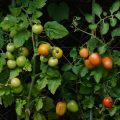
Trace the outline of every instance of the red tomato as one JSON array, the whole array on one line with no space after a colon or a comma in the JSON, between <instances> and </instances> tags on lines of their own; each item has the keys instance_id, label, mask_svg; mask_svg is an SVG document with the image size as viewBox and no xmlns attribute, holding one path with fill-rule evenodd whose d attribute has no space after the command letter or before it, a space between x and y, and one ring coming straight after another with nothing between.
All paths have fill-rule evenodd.
<instances>
[{"instance_id":1,"label":"red tomato","mask_svg":"<svg viewBox=\"0 0 120 120\"><path fill-rule=\"evenodd\" d=\"M81 50L80 48L79 55L84 58L88 58L89 54L89 52L87 48L82 48Z\"/></svg>"},{"instance_id":2,"label":"red tomato","mask_svg":"<svg viewBox=\"0 0 120 120\"><path fill-rule=\"evenodd\" d=\"M103 100L103 106L107 108L111 108L113 105L113 101L111 97L105 97Z\"/></svg>"}]
</instances>

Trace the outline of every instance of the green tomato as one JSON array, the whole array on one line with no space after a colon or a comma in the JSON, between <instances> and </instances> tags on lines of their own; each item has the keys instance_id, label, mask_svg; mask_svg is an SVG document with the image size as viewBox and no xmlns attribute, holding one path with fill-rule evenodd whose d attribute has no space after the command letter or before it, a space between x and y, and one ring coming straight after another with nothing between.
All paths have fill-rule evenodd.
<instances>
[{"instance_id":1,"label":"green tomato","mask_svg":"<svg viewBox=\"0 0 120 120\"><path fill-rule=\"evenodd\" d=\"M9 59L13 60L14 58L13 54L12 53L7 51L6 54L7 59L8 59L11 60Z\"/></svg>"},{"instance_id":2,"label":"green tomato","mask_svg":"<svg viewBox=\"0 0 120 120\"><path fill-rule=\"evenodd\" d=\"M8 68L11 69L17 68L16 67L16 61L14 60L8 60L7 63Z\"/></svg>"},{"instance_id":3,"label":"green tomato","mask_svg":"<svg viewBox=\"0 0 120 120\"><path fill-rule=\"evenodd\" d=\"M6 47L6 50L10 52L13 52L15 49L14 43L8 43Z\"/></svg>"},{"instance_id":4,"label":"green tomato","mask_svg":"<svg viewBox=\"0 0 120 120\"><path fill-rule=\"evenodd\" d=\"M32 32L36 34L38 34L42 33L43 29L43 26L40 24L36 24L32 26Z\"/></svg>"},{"instance_id":5,"label":"green tomato","mask_svg":"<svg viewBox=\"0 0 120 120\"><path fill-rule=\"evenodd\" d=\"M13 80L12 78L10 82L11 86L12 87L18 87L22 84L21 83L20 79L16 78L13 78Z\"/></svg>"},{"instance_id":6,"label":"green tomato","mask_svg":"<svg viewBox=\"0 0 120 120\"><path fill-rule=\"evenodd\" d=\"M53 57L58 58L56 59L60 59L63 55L63 53L62 49L61 49L58 47L54 47L52 53Z\"/></svg>"},{"instance_id":7,"label":"green tomato","mask_svg":"<svg viewBox=\"0 0 120 120\"><path fill-rule=\"evenodd\" d=\"M71 112L77 112L78 110L78 105L76 101L74 100L70 100L67 104L67 109Z\"/></svg>"},{"instance_id":8,"label":"green tomato","mask_svg":"<svg viewBox=\"0 0 120 120\"><path fill-rule=\"evenodd\" d=\"M48 60L48 58L44 56L41 55L40 57L40 61L43 62L47 62Z\"/></svg>"},{"instance_id":9,"label":"green tomato","mask_svg":"<svg viewBox=\"0 0 120 120\"><path fill-rule=\"evenodd\" d=\"M54 67L58 65L58 59L53 57L50 57L48 61L48 65L52 67Z\"/></svg>"},{"instance_id":10,"label":"green tomato","mask_svg":"<svg viewBox=\"0 0 120 120\"><path fill-rule=\"evenodd\" d=\"M16 60L17 66L22 67L25 65L26 61L26 57L24 56L19 56Z\"/></svg>"},{"instance_id":11,"label":"green tomato","mask_svg":"<svg viewBox=\"0 0 120 120\"><path fill-rule=\"evenodd\" d=\"M20 94L22 92L23 88L23 86L21 85L17 87L13 87L12 92L16 94Z\"/></svg>"},{"instance_id":12,"label":"green tomato","mask_svg":"<svg viewBox=\"0 0 120 120\"><path fill-rule=\"evenodd\" d=\"M29 52L28 48L24 47L21 47L20 49L20 53L21 55L26 57L29 56Z\"/></svg>"}]
</instances>

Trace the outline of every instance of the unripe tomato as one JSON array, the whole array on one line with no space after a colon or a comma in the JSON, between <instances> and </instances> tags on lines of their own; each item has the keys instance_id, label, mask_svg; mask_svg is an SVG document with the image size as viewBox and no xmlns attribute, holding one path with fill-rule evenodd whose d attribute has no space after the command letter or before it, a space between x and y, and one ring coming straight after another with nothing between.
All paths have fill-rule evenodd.
<instances>
[{"instance_id":1,"label":"unripe tomato","mask_svg":"<svg viewBox=\"0 0 120 120\"><path fill-rule=\"evenodd\" d=\"M56 106L56 113L58 116L62 116L66 113L67 107L66 103L62 101L61 101L57 103Z\"/></svg>"},{"instance_id":2,"label":"unripe tomato","mask_svg":"<svg viewBox=\"0 0 120 120\"><path fill-rule=\"evenodd\" d=\"M93 69L95 66L91 63L89 59L85 59L84 62L84 63L86 67L86 68L91 69Z\"/></svg>"},{"instance_id":3,"label":"unripe tomato","mask_svg":"<svg viewBox=\"0 0 120 120\"><path fill-rule=\"evenodd\" d=\"M50 47L50 45L46 43L42 43L44 44L40 44L38 48L38 51L39 55L48 56Z\"/></svg>"},{"instance_id":4,"label":"unripe tomato","mask_svg":"<svg viewBox=\"0 0 120 120\"><path fill-rule=\"evenodd\" d=\"M13 52L15 49L14 43L8 43L6 47L6 50L10 52Z\"/></svg>"},{"instance_id":5,"label":"unripe tomato","mask_svg":"<svg viewBox=\"0 0 120 120\"><path fill-rule=\"evenodd\" d=\"M63 54L63 50L58 47L54 47L52 53L53 57L58 58L56 59L60 59L61 58Z\"/></svg>"},{"instance_id":6,"label":"unripe tomato","mask_svg":"<svg viewBox=\"0 0 120 120\"><path fill-rule=\"evenodd\" d=\"M97 66L101 64L101 56L97 53L92 53L89 57L90 62L95 66Z\"/></svg>"},{"instance_id":7,"label":"unripe tomato","mask_svg":"<svg viewBox=\"0 0 120 120\"><path fill-rule=\"evenodd\" d=\"M72 112L77 112L78 110L78 105L76 101L74 100L70 100L67 104L67 109Z\"/></svg>"},{"instance_id":8,"label":"unripe tomato","mask_svg":"<svg viewBox=\"0 0 120 120\"><path fill-rule=\"evenodd\" d=\"M113 63L111 58L109 57L106 57L102 58L102 63L104 67L104 68L109 70L112 69Z\"/></svg>"},{"instance_id":9,"label":"unripe tomato","mask_svg":"<svg viewBox=\"0 0 120 120\"><path fill-rule=\"evenodd\" d=\"M12 87L18 87L22 84L21 83L20 79L16 78L13 78L13 80L12 78L10 82L11 86Z\"/></svg>"},{"instance_id":10,"label":"unripe tomato","mask_svg":"<svg viewBox=\"0 0 120 120\"><path fill-rule=\"evenodd\" d=\"M14 58L13 54L12 53L7 51L6 54L7 59L8 59L11 60L9 59L13 60Z\"/></svg>"},{"instance_id":11,"label":"unripe tomato","mask_svg":"<svg viewBox=\"0 0 120 120\"><path fill-rule=\"evenodd\" d=\"M103 100L103 106L107 108L111 108L113 105L113 101L111 97L105 97Z\"/></svg>"},{"instance_id":12,"label":"unripe tomato","mask_svg":"<svg viewBox=\"0 0 120 120\"><path fill-rule=\"evenodd\" d=\"M23 56L28 57L29 56L29 52L28 48L24 47L21 47L20 50L20 54Z\"/></svg>"},{"instance_id":13,"label":"unripe tomato","mask_svg":"<svg viewBox=\"0 0 120 120\"><path fill-rule=\"evenodd\" d=\"M22 67L25 65L26 61L26 57L24 56L19 56L16 60L17 66Z\"/></svg>"},{"instance_id":14,"label":"unripe tomato","mask_svg":"<svg viewBox=\"0 0 120 120\"><path fill-rule=\"evenodd\" d=\"M8 60L7 63L8 68L10 69L14 69L16 66L16 61L14 60Z\"/></svg>"},{"instance_id":15,"label":"unripe tomato","mask_svg":"<svg viewBox=\"0 0 120 120\"><path fill-rule=\"evenodd\" d=\"M50 57L48 61L48 65L52 67L54 67L58 65L58 59L53 57Z\"/></svg>"},{"instance_id":16,"label":"unripe tomato","mask_svg":"<svg viewBox=\"0 0 120 120\"><path fill-rule=\"evenodd\" d=\"M21 85L17 87L13 87L12 92L16 94L20 94L22 92L23 88L23 86Z\"/></svg>"},{"instance_id":17,"label":"unripe tomato","mask_svg":"<svg viewBox=\"0 0 120 120\"><path fill-rule=\"evenodd\" d=\"M79 52L80 56L84 58L88 58L89 54L89 52L87 48L83 48L79 50Z\"/></svg>"},{"instance_id":18,"label":"unripe tomato","mask_svg":"<svg viewBox=\"0 0 120 120\"><path fill-rule=\"evenodd\" d=\"M47 62L48 60L48 58L44 56L41 55L40 57L40 61L43 62Z\"/></svg>"},{"instance_id":19,"label":"unripe tomato","mask_svg":"<svg viewBox=\"0 0 120 120\"><path fill-rule=\"evenodd\" d=\"M32 26L32 32L36 34L38 34L42 33L43 29L43 26L40 24L36 24Z\"/></svg>"}]
</instances>

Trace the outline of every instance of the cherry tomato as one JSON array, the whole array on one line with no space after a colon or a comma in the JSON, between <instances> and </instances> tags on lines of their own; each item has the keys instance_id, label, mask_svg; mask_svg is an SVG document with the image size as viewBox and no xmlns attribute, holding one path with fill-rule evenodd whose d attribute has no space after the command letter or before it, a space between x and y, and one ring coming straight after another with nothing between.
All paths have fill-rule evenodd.
<instances>
[{"instance_id":1,"label":"cherry tomato","mask_svg":"<svg viewBox=\"0 0 120 120\"><path fill-rule=\"evenodd\" d=\"M9 59L13 60L14 58L13 54L12 53L7 51L6 54L7 59L8 59L11 60Z\"/></svg>"},{"instance_id":2,"label":"cherry tomato","mask_svg":"<svg viewBox=\"0 0 120 120\"><path fill-rule=\"evenodd\" d=\"M10 82L11 86L12 87L18 87L22 84L21 83L20 79L16 78L13 78L13 80L12 78Z\"/></svg>"},{"instance_id":3,"label":"cherry tomato","mask_svg":"<svg viewBox=\"0 0 120 120\"><path fill-rule=\"evenodd\" d=\"M86 67L86 68L91 69L93 69L95 66L91 63L89 59L85 59L84 62L84 63Z\"/></svg>"},{"instance_id":4,"label":"cherry tomato","mask_svg":"<svg viewBox=\"0 0 120 120\"><path fill-rule=\"evenodd\" d=\"M24 56L19 56L16 60L17 66L22 67L25 65L26 61L26 57Z\"/></svg>"},{"instance_id":5,"label":"cherry tomato","mask_svg":"<svg viewBox=\"0 0 120 120\"><path fill-rule=\"evenodd\" d=\"M8 60L7 63L8 68L11 69L17 68L16 67L16 61L14 60Z\"/></svg>"},{"instance_id":6,"label":"cherry tomato","mask_svg":"<svg viewBox=\"0 0 120 120\"><path fill-rule=\"evenodd\" d=\"M17 87L13 87L12 92L16 94L20 94L22 92L23 88L23 86L21 85Z\"/></svg>"},{"instance_id":7,"label":"cherry tomato","mask_svg":"<svg viewBox=\"0 0 120 120\"><path fill-rule=\"evenodd\" d=\"M105 97L103 100L103 106L107 108L111 108L113 105L113 101L111 97Z\"/></svg>"},{"instance_id":8,"label":"cherry tomato","mask_svg":"<svg viewBox=\"0 0 120 120\"><path fill-rule=\"evenodd\" d=\"M113 63L111 58L109 57L106 57L102 58L102 63L104 67L104 68L109 70L112 69Z\"/></svg>"},{"instance_id":9,"label":"cherry tomato","mask_svg":"<svg viewBox=\"0 0 120 120\"><path fill-rule=\"evenodd\" d=\"M32 32L36 34L38 34L42 33L43 29L43 26L40 24L34 24L32 27Z\"/></svg>"},{"instance_id":10,"label":"cherry tomato","mask_svg":"<svg viewBox=\"0 0 120 120\"><path fill-rule=\"evenodd\" d=\"M14 43L8 43L6 47L6 50L10 52L13 52L15 49Z\"/></svg>"},{"instance_id":11,"label":"cherry tomato","mask_svg":"<svg viewBox=\"0 0 120 120\"><path fill-rule=\"evenodd\" d=\"M54 47L52 53L53 57L58 58L56 59L60 59L63 55L63 53L62 49L61 49L58 47Z\"/></svg>"},{"instance_id":12,"label":"cherry tomato","mask_svg":"<svg viewBox=\"0 0 120 120\"><path fill-rule=\"evenodd\" d=\"M80 56L84 58L88 58L89 54L89 52L87 48L83 48L79 50L79 52Z\"/></svg>"},{"instance_id":13,"label":"cherry tomato","mask_svg":"<svg viewBox=\"0 0 120 120\"><path fill-rule=\"evenodd\" d=\"M97 66L101 64L101 56L97 53L92 53L89 57L90 62L95 66Z\"/></svg>"},{"instance_id":14,"label":"cherry tomato","mask_svg":"<svg viewBox=\"0 0 120 120\"><path fill-rule=\"evenodd\" d=\"M78 105L76 101L74 100L70 100L67 104L67 109L71 112L77 112L78 110Z\"/></svg>"},{"instance_id":15,"label":"cherry tomato","mask_svg":"<svg viewBox=\"0 0 120 120\"><path fill-rule=\"evenodd\" d=\"M66 103L62 101L61 101L57 103L56 106L56 114L60 116L62 116L66 113L67 107Z\"/></svg>"},{"instance_id":16,"label":"cherry tomato","mask_svg":"<svg viewBox=\"0 0 120 120\"><path fill-rule=\"evenodd\" d=\"M59 65L58 64L58 59L53 57L50 57L48 61L48 65L52 67Z\"/></svg>"},{"instance_id":17,"label":"cherry tomato","mask_svg":"<svg viewBox=\"0 0 120 120\"><path fill-rule=\"evenodd\" d=\"M20 54L23 56L28 57L29 56L29 52L28 48L24 47L21 47L20 50Z\"/></svg>"},{"instance_id":18,"label":"cherry tomato","mask_svg":"<svg viewBox=\"0 0 120 120\"><path fill-rule=\"evenodd\" d=\"M42 43L44 44L40 44L38 48L38 51L39 55L48 56L50 47L50 45L46 43Z\"/></svg>"}]
</instances>

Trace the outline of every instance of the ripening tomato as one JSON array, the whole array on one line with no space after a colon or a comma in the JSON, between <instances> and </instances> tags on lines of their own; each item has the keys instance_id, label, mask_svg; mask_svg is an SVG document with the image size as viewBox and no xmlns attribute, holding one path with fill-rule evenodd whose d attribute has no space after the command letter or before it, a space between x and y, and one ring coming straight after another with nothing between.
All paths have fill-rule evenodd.
<instances>
[{"instance_id":1,"label":"ripening tomato","mask_svg":"<svg viewBox=\"0 0 120 120\"><path fill-rule=\"evenodd\" d=\"M60 116L62 116L66 113L67 107L66 102L61 101L57 103L56 106L56 114Z\"/></svg>"},{"instance_id":2,"label":"ripening tomato","mask_svg":"<svg viewBox=\"0 0 120 120\"><path fill-rule=\"evenodd\" d=\"M58 47L54 47L52 53L53 57L54 57L58 59L60 59L63 55L63 50L62 49Z\"/></svg>"},{"instance_id":3,"label":"ripening tomato","mask_svg":"<svg viewBox=\"0 0 120 120\"><path fill-rule=\"evenodd\" d=\"M32 27L32 32L36 34L38 34L42 33L43 29L43 26L40 24L34 24Z\"/></svg>"},{"instance_id":4,"label":"ripening tomato","mask_svg":"<svg viewBox=\"0 0 120 120\"><path fill-rule=\"evenodd\" d=\"M103 100L103 106L107 108L111 108L113 105L113 101L111 97L105 97Z\"/></svg>"},{"instance_id":5,"label":"ripening tomato","mask_svg":"<svg viewBox=\"0 0 120 120\"><path fill-rule=\"evenodd\" d=\"M20 50L20 54L26 57L28 57L29 56L29 52L28 48L24 47L21 47Z\"/></svg>"},{"instance_id":6,"label":"ripening tomato","mask_svg":"<svg viewBox=\"0 0 120 120\"><path fill-rule=\"evenodd\" d=\"M13 78L13 80L12 78L10 82L11 86L12 87L18 87L22 84L21 83L20 79L16 78Z\"/></svg>"},{"instance_id":7,"label":"ripening tomato","mask_svg":"<svg viewBox=\"0 0 120 120\"><path fill-rule=\"evenodd\" d=\"M95 66L97 66L101 64L101 56L96 52L97 53L92 53L89 57L90 62Z\"/></svg>"},{"instance_id":8,"label":"ripening tomato","mask_svg":"<svg viewBox=\"0 0 120 120\"><path fill-rule=\"evenodd\" d=\"M91 63L89 59L85 59L84 62L85 65L87 69L93 69L95 66Z\"/></svg>"},{"instance_id":9,"label":"ripening tomato","mask_svg":"<svg viewBox=\"0 0 120 120\"><path fill-rule=\"evenodd\" d=\"M44 44L40 44L38 48L38 51L39 55L48 56L50 47L50 45L46 43L42 43Z\"/></svg>"},{"instance_id":10,"label":"ripening tomato","mask_svg":"<svg viewBox=\"0 0 120 120\"><path fill-rule=\"evenodd\" d=\"M89 54L89 52L87 48L83 48L79 50L79 55L84 58L88 58Z\"/></svg>"},{"instance_id":11,"label":"ripening tomato","mask_svg":"<svg viewBox=\"0 0 120 120\"><path fill-rule=\"evenodd\" d=\"M104 67L104 68L109 70L112 69L113 63L111 58L109 57L106 57L102 58L102 63Z\"/></svg>"}]
</instances>

